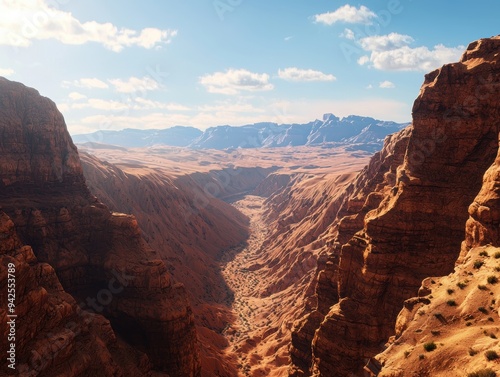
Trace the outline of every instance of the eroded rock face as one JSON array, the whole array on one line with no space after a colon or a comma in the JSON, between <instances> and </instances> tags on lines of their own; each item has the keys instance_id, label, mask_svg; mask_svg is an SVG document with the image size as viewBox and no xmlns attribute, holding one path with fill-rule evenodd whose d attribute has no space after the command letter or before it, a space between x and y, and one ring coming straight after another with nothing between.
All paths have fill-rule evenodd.
<instances>
[{"instance_id":1,"label":"eroded rock face","mask_svg":"<svg viewBox=\"0 0 500 377\"><path fill-rule=\"evenodd\" d=\"M292 332L292 341L290 349L292 364L289 375L294 376L307 376L312 362L312 341L317 330L332 306L338 303L339 299L338 285L339 273L339 264L342 245L352 238L358 230L362 228L365 215L379 205L383 198L385 193L389 192L396 183L396 169L403 161L410 134L412 128L408 128L396 134L389 136L385 141L384 148L375 154L368 164L360 173L351 185L347 187L343 195L339 196L331 205L335 208L336 217L331 227L335 237L329 246L330 250L325 260L319 259L318 264L318 275L315 294L316 308L294 324Z\"/></svg>"},{"instance_id":2,"label":"eroded rock face","mask_svg":"<svg viewBox=\"0 0 500 377\"><path fill-rule=\"evenodd\" d=\"M4 357L2 361L1 374L31 376L43 375L58 375L77 376L84 372L104 376L128 376L149 375L150 364L147 356L118 340L108 320L101 315L82 310L73 297L64 290L58 279L53 268L47 263L40 263L36 258L31 247L22 244L16 232L14 223L4 212L0 210L0 263L1 267L0 284L0 298L3 303L7 303L8 268L11 263L15 265L15 271L10 275L15 277L16 290L15 311L15 342L16 358L15 369L7 367L9 363ZM11 328L4 325L9 321L7 308L4 304L0 310L1 326L3 339L7 339L7 333ZM8 353L10 342L1 342L0 350L4 356Z\"/></svg>"},{"instance_id":3,"label":"eroded rock face","mask_svg":"<svg viewBox=\"0 0 500 377\"><path fill-rule=\"evenodd\" d=\"M382 346L393 333L396 317L406 299L416 295L422 280L428 276L439 276L451 272L458 256L468 214L467 209L480 188L483 174L494 160L498 149L500 77L500 37L477 41L471 44L459 63L446 65L427 75L413 109L413 121L407 147L399 151L395 161L405 158L401 166L386 170L383 181L369 195L348 200L355 213L340 222L338 240L342 245L339 264L327 264L324 274L334 277L338 267L338 303L331 307L315 333L312 342L312 360L310 371L301 369L302 375L327 376L339 376L360 375L365 360L380 351ZM358 178L359 185L370 186L369 172L365 171ZM473 217L488 212L471 209ZM320 303L325 290L319 289L317 296Z\"/></svg>"},{"instance_id":4,"label":"eroded rock face","mask_svg":"<svg viewBox=\"0 0 500 377\"><path fill-rule=\"evenodd\" d=\"M37 259L49 269L53 267L62 287L57 288L66 296L68 309L60 319L62 323L78 309L74 299L83 309L105 315L99 320L108 326L101 325L96 331L97 336L116 338L116 333L123 347L129 348L124 339L138 351L147 354L146 363L140 362L138 375L148 375L148 357L154 369L167 372L171 376L196 376L200 373L196 334L191 311L183 286L172 282L166 266L144 240L134 217L110 212L107 207L91 196L85 184L77 151L70 139L62 116L52 102L21 84L0 79L0 133L4 135L0 141L0 205L12 221L21 242L32 247ZM64 375L74 376L100 368L94 356L95 349L90 346L83 349L76 347L59 356L62 363L74 358L76 348L86 361ZM32 330L40 333L46 324L42 315ZM123 357L110 355L107 359L120 366L124 364ZM43 276L35 275L30 284L34 285L43 283ZM20 358L20 364L30 361ZM47 345L52 348L50 338Z\"/></svg>"},{"instance_id":5,"label":"eroded rock face","mask_svg":"<svg viewBox=\"0 0 500 377\"><path fill-rule=\"evenodd\" d=\"M500 156L497 156L496 160L486 172L483 178L483 185L480 191L470 206L468 211L470 216L466 224L466 237L462 247L462 252L465 256L468 251L473 247L487 245L500 246L500 236L499 232L500 216Z\"/></svg>"}]
</instances>

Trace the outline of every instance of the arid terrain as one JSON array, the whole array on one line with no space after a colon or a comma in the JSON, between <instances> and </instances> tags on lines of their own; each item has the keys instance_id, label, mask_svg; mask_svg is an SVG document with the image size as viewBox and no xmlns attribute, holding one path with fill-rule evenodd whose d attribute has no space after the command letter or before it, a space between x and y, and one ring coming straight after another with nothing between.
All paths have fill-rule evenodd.
<instances>
[{"instance_id":1,"label":"arid terrain","mask_svg":"<svg viewBox=\"0 0 500 377\"><path fill-rule=\"evenodd\" d=\"M366 165L370 155L364 152L349 152L342 148L304 147L223 151L211 150L195 151L185 148L166 147L118 149L103 145L93 149L82 148L82 160L88 186L114 210L134 214L138 219L148 243L161 252L173 276L185 285L191 300L201 344L203 375L240 376L284 376L288 374L288 347L293 323L311 292L310 287L319 256L324 251L326 224L321 221L326 212L321 209L326 206L325 197L335 198L362 167ZM172 202L166 209L162 204L161 196L177 195L169 192L168 186L187 192L197 186L199 211L206 211L212 222L223 229L213 233L201 230L203 237L177 221L163 218L173 213ZM170 239L191 233L190 241L180 240L182 251ZM324 212L314 218L307 216L308 209ZM186 220L189 224L198 216L194 213ZM158 206L147 204L156 196ZM160 182L161 191L154 185L150 188L151 182ZM151 191L140 191L146 185Z\"/></svg>"},{"instance_id":2,"label":"arid terrain","mask_svg":"<svg viewBox=\"0 0 500 377\"><path fill-rule=\"evenodd\" d=\"M14 270L16 285L15 309L0 305L0 336L7 338L15 327L16 345L0 342L0 354L16 354L15 370L2 361L0 374L21 376L110 377L288 376L293 377L414 377L441 376L492 377L500 375L500 302L498 297L500 284L500 36L473 41L459 60L428 73L414 104L411 125L385 138L383 148L373 155L351 148L328 145L270 148L193 149L158 145L141 149L91 143L76 147L54 102L24 85L0 77L0 302L8 302L7 288ZM17 326L8 325L14 311L19 320Z\"/></svg>"}]
</instances>

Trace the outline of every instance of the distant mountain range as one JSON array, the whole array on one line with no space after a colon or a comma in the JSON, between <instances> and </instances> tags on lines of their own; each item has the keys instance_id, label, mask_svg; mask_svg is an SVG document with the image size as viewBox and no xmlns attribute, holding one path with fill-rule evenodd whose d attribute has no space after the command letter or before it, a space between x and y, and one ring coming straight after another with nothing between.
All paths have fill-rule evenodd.
<instances>
[{"instance_id":1,"label":"distant mountain range","mask_svg":"<svg viewBox=\"0 0 500 377\"><path fill-rule=\"evenodd\" d=\"M105 130L87 134L73 135L73 142L86 145L91 147L100 144L116 145L122 147L146 147L158 145L180 146L201 149L256 148L330 144L336 146L347 146L351 148L370 151L375 151L381 148L384 138L388 135L405 127L410 123L399 123L352 115L344 118L339 118L332 114L325 114L322 120L317 120L304 124L293 124L259 123L237 127L233 126L222 126L212 127L203 132L193 127L176 126L168 129L154 130L125 129L120 131L113 131Z\"/></svg>"}]
</instances>

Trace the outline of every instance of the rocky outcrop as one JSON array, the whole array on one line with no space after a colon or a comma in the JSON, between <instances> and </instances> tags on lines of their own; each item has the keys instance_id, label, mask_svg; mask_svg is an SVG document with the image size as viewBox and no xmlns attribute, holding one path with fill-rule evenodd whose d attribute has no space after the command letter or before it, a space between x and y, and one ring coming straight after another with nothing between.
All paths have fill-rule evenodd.
<instances>
[{"instance_id":1,"label":"rocky outcrop","mask_svg":"<svg viewBox=\"0 0 500 377\"><path fill-rule=\"evenodd\" d=\"M172 281L165 264L143 239L136 220L133 216L114 213L90 194L85 184L77 151L68 134L63 118L52 101L39 95L36 90L0 78L0 156L0 205L12 221L21 243L31 246L37 259L48 272L53 267L62 287L52 279L49 288L64 296L66 308L54 326L64 326L65 318L72 319L79 312L75 300L84 311L101 314L94 336L103 338L102 347L73 347L60 354L57 365L61 367L77 356L86 359L74 371L70 369L65 375L76 376L99 369L99 358L107 357L111 364L124 365L123 356L92 356L116 337L127 349L131 346L147 355L137 363L138 375L147 375L149 360L155 369L167 372L171 376L196 376L200 373L196 334L193 318L184 287ZM43 334L48 323L42 314L29 330L30 335ZM44 275L33 273L31 285L44 285ZM47 348L54 349L53 338L44 339ZM18 359L19 365L30 362L26 357ZM21 349L19 355L29 355L29 349ZM53 310L46 306L42 310Z\"/></svg>"},{"instance_id":2,"label":"rocky outcrop","mask_svg":"<svg viewBox=\"0 0 500 377\"><path fill-rule=\"evenodd\" d=\"M290 375L297 376L308 375L312 359L312 350L311 345L316 331L332 306L339 302L338 286L340 253L342 245L352 238L358 230L362 228L365 215L379 205L383 198L383 193L390 191L396 182L396 169L403 161L411 129L409 128L388 137L382 150L374 155L367 166L361 171L353 182L345 189L343 193L330 203L330 207L334 209L329 216L331 239L327 246L328 252L318 262L314 301L314 308L300 320L296 321L292 330L292 340L290 349L292 360Z\"/></svg>"},{"instance_id":3,"label":"rocky outcrop","mask_svg":"<svg viewBox=\"0 0 500 377\"><path fill-rule=\"evenodd\" d=\"M465 229L465 240L462 244L462 252L453 272L447 276L436 278L426 278L418 292L419 296L408 299L398 316L395 327L395 336L390 338L387 350L376 356L374 363L380 366L381 372L370 374L387 377L397 377L407 375L419 375L448 376L452 373L471 372L493 367L493 362L484 357L485 352L494 350L498 346L497 336L499 316L499 305L493 297L498 297L498 258L500 254L498 234L500 205L499 196L500 174L500 149L494 162L484 174L481 189L468 209L469 216ZM433 342L438 345L436 351L427 352L423 344ZM482 332L485 337L478 337Z\"/></svg>"},{"instance_id":4,"label":"rocky outcrop","mask_svg":"<svg viewBox=\"0 0 500 377\"><path fill-rule=\"evenodd\" d=\"M464 243L462 245L462 253L464 258L472 247L487 245L500 246L500 185L500 155L498 155L495 161L489 169L485 173L483 179L483 185L480 191L468 209L469 215L466 225L466 235Z\"/></svg>"},{"instance_id":5,"label":"rocky outcrop","mask_svg":"<svg viewBox=\"0 0 500 377\"><path fill-rule=\"evenodd\" d=\"M339 376L359 375L366 359L378 353L393 332L395 320L405 300L415 295L424 277L443 275L451 272L458 256L468 214L467 209L480 188L482 175L494 160L498 147L498 132L500 81L499 51L500 37L477 41L470 45L459 63L446 65L427 75L419 96L413 106L413 120L406 148L399 150L395 162L405 159L400 166L380 171L374 176L384 173L382 183L371 187L374 182L366 169L358 178L356 185L369 187L369 195L358 197L351 195L345 204L355 212L339 223L338 244L342 245L338 264L335 260L336 247L332 253L332 263L327 264L322 275L338 281L338 303L330 307L313 336L311 362L296 363L291 373L296 375ZM295 347L303 353L297 353L302 360L307 354L306 341L312 336L305 336L299 329L297 335L303 341ZM323 302L326 289L319 289L318 301ZM305 333L311 333L310 327L303 325ZM405 139L402 133L393 140ZM472 216L477 216L475 210L471 207ZM316 314L312 321L319 322Z\"/></svg>"},{"instance_id":6,"label":"rocky outcrop","mask_svg":"<svg viewBox=\"0 0 500 377\"><path fill-rule=\"evenodd\" d=\"M117 339L109 321L101 315L82 310L73 297L64 291L53 268L49 264L38 262L31 247L23 245L16 233L14 223L4 212L0 211L0 263L3 267L0 276L0 301L5 304L9 302L16 304L10 308L3 304L0 310L2 339L8 340L7 335L13 335L9 342L3 341L0 345L0 350L4 356L12 351L15 355L13 360L2 359L1 375L35 376L40 375L54 376L58 375L77 376L84 372L95 375L106 376L149 376L150 364L147 356ZM15 301L6 300L8 284L15 284L16 291ZM6 325L11 320L13 325Z\"/></svg>"}]
</instances>

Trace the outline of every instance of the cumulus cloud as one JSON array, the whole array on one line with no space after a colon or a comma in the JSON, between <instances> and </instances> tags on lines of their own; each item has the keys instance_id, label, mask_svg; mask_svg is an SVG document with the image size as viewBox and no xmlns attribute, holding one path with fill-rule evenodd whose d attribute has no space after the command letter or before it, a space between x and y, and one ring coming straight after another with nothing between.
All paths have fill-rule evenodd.
<instances>
[{"instance_id":1,"label":"cumulus cloud","mask_svg":"<svg viewBox=\"0 0 500 377\"><path fill-rule=\"evenodd\" d=\"M152 28L145 28L141 30L136 30L125 28L120 28L110 23L101 23L94 21L82 22L75 18L71 13L60 10L53 6L55 2L44 0L20 0L16 1L2 1L2 10L0 14L0 45L7 45L21 47L30 46L33 40L44 40L53 39L67 45L79 45L91 42L98 43L115 52L120 52L124 47L136 46L149 49L170 43L173 37L177 34L176 30Z\"/></svg>"},{"instance_id":2,"label":"cumulus cloud","mask_svg":"<svg viewBox=\"0 0 500 377\"><path fill-rule=\"evenodd\" d=\"M87 98L88 97L78 92L71 92L68 96L71 100L75 100L76 101Z\"/></svg>"},{"instance_id":3,"label":"cumulus cloud","mask_svg":"<svg viewBox=\"0 0 500 377\"><path fill-rule=\"evenodd\" d=\"M159 89L160 86L158 82L150 77L146 76L141 78L135 77L131 77L125 80L119 79L112 79L108 80L114 87L117 92L122 93L130 93L148 91Z\"/></svg>"},{"instance_id":4,"label":"cumulus cloud","mask_svg":"<svg viewBox=\"0 0 500 377\"><path fill-rule=\"evenodd\" d=\"M407 35L403 35L398 33L391 33L387 35L381 35L371 36L360 39L361 46L364 50L371 51L387 51L406 46L413 42L413 38Z\"/></svg>"},{"instance_id":5,"label":"cumulus cloud","mask_svg":"<svg viewBox=\"0 0 500 377\"><path fill-rule=\"evenodd\" d=\"M379 88L388 89L395 88L395 84L390 81L385 80L385 81L380 82L379 87Z\"/></svg>"},{"instance_id":6,"label":"cumulus cloud","mask_svg":"<svg viewBox=\"0 0 500 377\"><path fill-rule=\"evenodd\" d=\"M14 70L9 68L5 69L6 68L0 68L0 76L9 76L13 74L14 74Z\"/></svg>"},{"instance_id":7,"label":"cumulus cloud","mask_svg":"<svg viewBox=\"0 0 500 377\"><path fill-rule=\"evenodd\" d=\"M266 91L271 90L275 87L269 82L269 75L265 73L254 73L244 69L230 69L225 72L217 72L200 77L199 82L211 93L216 93L230 95L236 94L245 91Z\"/></svg>"},{"instance_id":8,"label":"cumulus cloud","mask_svg":"<svg viewBox=\"0 0 500 377\"><path fill-rule=\"evenodd\" d=\"M412 71L429 71L438 68L447 63L458 61L465 48L464 46L454 47L447 47L441 44L431 49L425 46L414 48L407 46L392 50L384 51L373 51L369 59L370 64L375 68L381 70ZM363 63L366 61L360 61Z\"/></svg>"},{"instance_id":9,"label":"cumulus cloud","mask_svg":"<svg viewBox=\"0 0 500 377\"><path fill-rule=\"evenodd\" d=\"M358 8L347 4L334 11L315 15L314 18L316 23L322 23L327 25L331 25L338 22L351 23L369 24L372 19L376 17L375 13L365 6L361 6Z\"/></svg>"},{"instance_id":10,"label":"cumulus cloud","mask_svg":"<svg viewBox=\"0 0 500 377\"><path fill-rule=\"evenodd\" d=\"M354 31L348 28L345 28L344 30L339 36L346 39L351 40L355 40L355 35Z\"/></svg>"},{"instance_id":11,"label":"cumulus cloud","mask_svg":"<svg viewBox=\"0 0 500 377\"><path fill-rule=\"evenodd\" d=\"M427 71L435 69L447 63L458 61L465 48L465 46L449 47L439 44L431 48L426 46L414 47L409 47L414 41L413 37L396 33L392 33L387 35L381 35L368 37L360 39L359 43L363 49L370 54L362 56L358 60L358 64L365 65L381 70L410 71Z\"/></svg>"},{"instance_id":12,"label":"cumulus cloud","mask_svg":"<svg viewBox=\"0 0 500 377\"><path fill-rule=\"evenodd\" d=\"M105 89L109 88L109 85L103 81L99 79L95 78L84 78L80 79L71 81L63 81L62 84L63 87L68 88L72 86L81 88L92 89Z\"/></svg>"},{"instance_id":13,"label":"cumulus cloud","mask_svg":"<svg viewBox=\"0 0 500 377\"><path fill-rule=\"evenodd\" d=\"M309 69L301 69L294 67L289 67L278 71L278 76L282 79L289 81L301 82L322 81L335 81L336 77L331 74L326 74L320 71Z\"/></svg>"}]
</instances>

